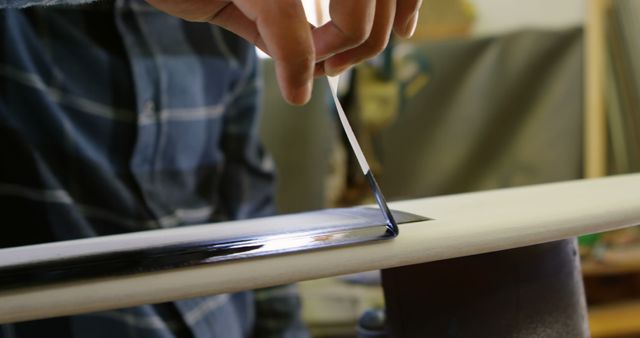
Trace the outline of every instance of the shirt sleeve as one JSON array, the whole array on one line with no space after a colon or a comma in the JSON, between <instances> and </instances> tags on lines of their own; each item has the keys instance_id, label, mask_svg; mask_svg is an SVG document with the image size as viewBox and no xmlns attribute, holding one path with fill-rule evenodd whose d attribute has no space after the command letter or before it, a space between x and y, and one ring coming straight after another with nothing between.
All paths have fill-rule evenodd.
<instances>
[{"instance_id":1,"label":"shirt sleeve","mask_svg":"<svg viewBox=\"0 0 640 338\"><path fill-rule=\"evenodd\" d=\"M256 312L256 321L253 334L254 338L310 338L309 333L302 319L302 303L300 297L298 288L296 284L289 284L256 290L255 289Z\"/></svg>"},{"instance_id":2,"label":"shirt sleeve","mask_svg":"<svg viewBox=\"0 0 640 338\"><path fill-rule=\"evenodd\" d=\"M40 6L63 5L71 5L82 4L92 2L96 0L0 0L0 9L5 8L22 8L32 6Z\"/></svg>"},{"instance_id":3,"label":"shirt sleeve","mask_svg":"<svg viewBox=\"0 0 640 338\"><path fill-rule=\"evenodd\" d=\"M259 113L260 85L258 81L258 61L252 46L250 51L241 65L244 74L233 90L234 99L230 103L225 112L220 146L224 156L224 167L221 180L220 203L217 211L223 215L220 221L253 218L273 215L275 211L275 169L272 159L264 149L259 135Z\"/></svg>"},{"instance_id":4,"label":"shirt sleeve","mask_svg":"<svg viewBox=\"0 0 640 338\"><path fill-rule=\"evenodd\" d=\"M225 155L225 164L221 184L222 190L220 196L221 212L231 219L240 219L267 216L275 213L275 186L274 165L268 153L264 151L260 138L259 127L259 101L260 97L259 66L253 46L248 45L248 61L243 64L245 76L236 87L235 97L225 113L222 141L221 147ZM257 338L305 338L309 337L301 317L301 303L297 288L294 284L255 290L255 310L256 318L252 337Z\"/></svg>"}]
</instances>

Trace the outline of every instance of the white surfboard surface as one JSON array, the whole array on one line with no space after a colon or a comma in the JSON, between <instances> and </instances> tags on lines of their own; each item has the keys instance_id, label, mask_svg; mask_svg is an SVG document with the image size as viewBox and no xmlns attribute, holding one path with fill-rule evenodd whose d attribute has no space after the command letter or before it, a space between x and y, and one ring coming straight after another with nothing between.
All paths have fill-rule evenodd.
<instances>
[{"instance_id":1,"label":"white surfboard surface","mask_svg":"<svg viewBox=\"0 0 640 338\"><path fill-rule=\"evenodd\" d=\"M400 224L400 236L391 240L375 241L365 244L326 248L318 250L270 254L255 258L234 260L125 275L119 275L0 290L0 323L28 320L102 310L252 289L317 278L426 262L514 248L640 224L640 173L603 178L420 199L389 203L392 209L431 218L432 220ZM63 242L39 245L37 249L25 247L0 250L0 266L10 265L14 262L27 263L32 260L65 252L65 248L79 245ZM221 224L120 235L121 241L147 241L170 245L208 227L230 227L229 223ZM280 227L290 229L313 226L314 217L305 219L305 224L295 224L296 217L276 216L263 223L267 227L277 227L264 230L279 232ZM79 241L89 241L91 247L101 247L108 238L95 238ZM338 214L330 220L336 224L343 223ZM347 224L350 216L344 216Z\"/></svg>"}]
</instances>

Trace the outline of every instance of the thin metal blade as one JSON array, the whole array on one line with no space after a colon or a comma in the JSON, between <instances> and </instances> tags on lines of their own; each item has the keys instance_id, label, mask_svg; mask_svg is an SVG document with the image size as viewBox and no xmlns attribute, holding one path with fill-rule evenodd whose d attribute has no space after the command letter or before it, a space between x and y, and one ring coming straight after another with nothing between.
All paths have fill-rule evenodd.
<instances>
[{"instance_id":1,"label":"thin metal blade","mask_svg":"<svg viewBox=\"0 0 640 338\"><path fill-rule=\"evenodd\" d=\"M359 164L372 190L376 200L386 220L387 231L391 236L396 236L400 233L396 222L388 206L380 188L377 183L352 129L337 95L339 76L332 77L327 76L331 93L336 107L341 124Z\"/></svg>"}]
</instances>

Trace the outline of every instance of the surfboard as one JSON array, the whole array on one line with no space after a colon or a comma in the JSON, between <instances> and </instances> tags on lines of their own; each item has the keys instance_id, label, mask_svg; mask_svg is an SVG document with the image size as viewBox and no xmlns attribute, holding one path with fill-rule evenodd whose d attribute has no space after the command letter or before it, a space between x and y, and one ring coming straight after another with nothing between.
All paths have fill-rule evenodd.
<instances>
[{"instance_id":1,"label":"surfboard","mask_svg":"<svg viewBox=\"0 0 640 338\"><path fill-rule=\"evenodd\" d=\"M640 173L600 178L392 202L390 206L398 219L400 235L394 238L386 233L381 212L372 208L331 209L292 215L127 234L4 249L0 249L0 323L21 321L146 304L257 288L336 275L421 263L520 247L640 224ZM107 265L112 271L91 273L110 256L117 255L126 267ZM63 278L47 275L46 271L76 271ZM207 246L213 242L219 246Z\"/></svg>"}]
</instances>

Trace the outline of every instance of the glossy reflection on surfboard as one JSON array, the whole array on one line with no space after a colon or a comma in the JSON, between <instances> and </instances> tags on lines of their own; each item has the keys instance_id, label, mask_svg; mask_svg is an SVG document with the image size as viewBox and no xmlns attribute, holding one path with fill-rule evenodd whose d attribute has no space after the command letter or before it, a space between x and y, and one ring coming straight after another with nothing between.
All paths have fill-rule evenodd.
<instances>
[{"instance_id":1,"label":"glossy reflection on surfboard","mask_svg":"<svg viewBox=\"0 0 640 338\"><path fill-rule=\"evenodd\" d=\"M4 289L93 278L149 272L225 261L354 244L394 237L387 229L387 221L381 217L379 210L368 208L346 208L325 210L268 218L230 222L219 225L214 224L144 232L5 249L0 249L0 289ZM396 218L402 223L422 221L427 218L407 213L394 211Z\"/></svg>"}]
</instances>

